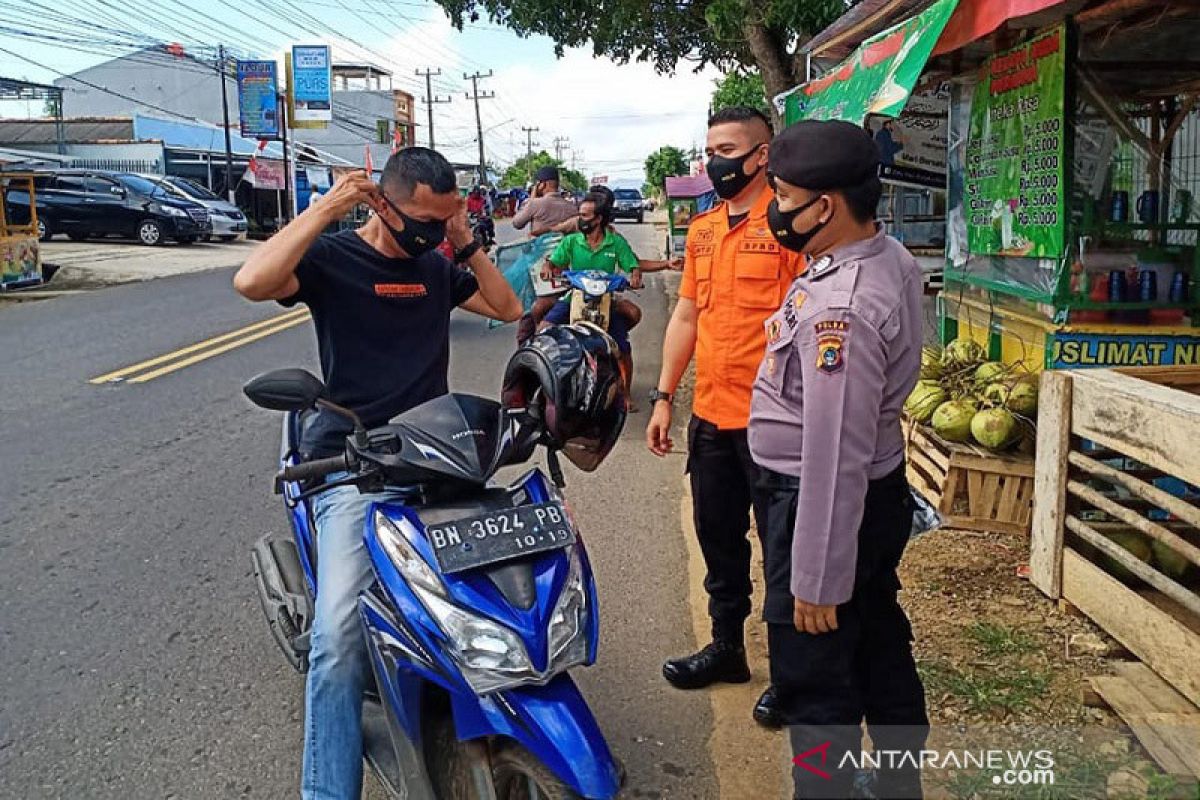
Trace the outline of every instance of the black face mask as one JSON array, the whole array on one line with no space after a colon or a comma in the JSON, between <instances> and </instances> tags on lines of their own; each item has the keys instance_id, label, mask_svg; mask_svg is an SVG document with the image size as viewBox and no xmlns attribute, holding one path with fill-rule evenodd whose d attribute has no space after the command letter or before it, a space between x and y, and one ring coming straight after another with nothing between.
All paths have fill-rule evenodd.
<instances>
[{"instance_id":1,"label":"black face mask","mask_svg":"<svg viewBox=\"0 0 1200 800\"><path fill-rule=\"evenodd\" d=\"M733 198L748 186L763 168L761 165L748 175L744 171L744 164L751 158L757 155L762 144L754 147L747 153L739 157L728 157L713 155L706 166L706 171L717 195L723 199Z\"/></svg>"},{"instance_id":2,"label":"black face mask","mask_svg":"<svg viewBox=\"0 0 1200 800\"><path fill-rule=\"evenodd\" d=\"M446 223L442 220L423 221L414 219L403 212L387 196L383 198L404 223L404 230L398 230L380 217L380 219L390 232L398 246L414 259L436 248L445 238Z\"/></svg>"},{"instance_id":3,"label":"black face mask","mask_svg":"<svg viewBox=\"0 0 1200 800\"><path fill-rule=\"evenodd\" d=\"M768 224L772 234L783 248L797 252L804 253L806 247L817 233L828 224L832 217L816 225L808 231L803 233L796 232L793 228L794 221L800 214L820 200L823 195L819 195L808 202L788 212L783 212L779 208L777 199L773 199L769 204L767 212Z\"/></svg>"},{"instance_id":4,"label":"black face mask","mask_svg":"<svg viewBox=\"0 0 1200 800\"><path fill-rule=\"evenodd\" d=\"M590 233L597 227L597 221L595 218L587 220L580 218L577 224L578 231L586 235Z\"/></svg>"}]
</instances>

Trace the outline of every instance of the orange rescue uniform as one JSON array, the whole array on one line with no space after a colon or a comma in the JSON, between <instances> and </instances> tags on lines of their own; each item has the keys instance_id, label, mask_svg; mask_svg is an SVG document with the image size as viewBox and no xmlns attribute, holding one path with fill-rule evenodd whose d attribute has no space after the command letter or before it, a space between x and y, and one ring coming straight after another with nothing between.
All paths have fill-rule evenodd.
<instances>
[{"instance_id":1,"label":"orange rescue uniform","mask_svg":"<svg viewBox=\"0 0 1200 800\"><path fill-rule=\"evenodd\" d=\"M804 257L781 247L772 235L767 224L767 209L774 192L765 188L745 218L731 229L725 202L693 218L689 226L680 296L695 301L698 311L698 328L695 352L696 372L693 414L723 429L744 429L748 426L752 389L766 346L765 320L778 310L794 278L805 269Z\"/></svg>"}]
</instances>

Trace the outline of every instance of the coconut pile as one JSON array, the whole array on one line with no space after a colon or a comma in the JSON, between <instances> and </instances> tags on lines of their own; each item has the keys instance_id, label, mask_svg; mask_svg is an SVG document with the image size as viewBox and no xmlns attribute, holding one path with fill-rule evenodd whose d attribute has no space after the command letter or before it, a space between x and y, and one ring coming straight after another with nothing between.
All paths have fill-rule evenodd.
<instances>
[{"instance_id":1,"label":"coconut pile","mask_svg":"<svg viewBox=\"0 0 1200 800\"><path fill-rule=\"evenodd\" d=\"M905 403L904 410L916 422L930 426L940 436L948 441L977 444L987 449L998 452L1015 449L1032 452L1038 401L1037 377L1022 364L1006 364L985 360L986 355L979 343L958 338L941 350L929 346L922 350L920 379Z\"/></svg>"}]
</instances>

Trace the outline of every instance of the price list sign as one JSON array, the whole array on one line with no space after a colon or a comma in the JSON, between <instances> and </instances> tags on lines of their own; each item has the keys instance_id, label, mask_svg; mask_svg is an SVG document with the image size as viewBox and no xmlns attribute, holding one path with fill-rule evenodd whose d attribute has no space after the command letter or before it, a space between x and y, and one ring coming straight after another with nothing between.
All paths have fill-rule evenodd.
<instances>
[{"instance_id":1,"label":"price list sign","mask_svg":"<svg viewBox=\"0 0 1200 800\"><path fill-rule=\"evenodd\" d=\"M1023 45L996 56L984 64L974 94L966 152L965 201L967 206L968 242L970 253L1055 259L1063 254L1065 238L1064 175L1064 125L1065 27L1059 26Z\"/></svg>"}]
</instances>

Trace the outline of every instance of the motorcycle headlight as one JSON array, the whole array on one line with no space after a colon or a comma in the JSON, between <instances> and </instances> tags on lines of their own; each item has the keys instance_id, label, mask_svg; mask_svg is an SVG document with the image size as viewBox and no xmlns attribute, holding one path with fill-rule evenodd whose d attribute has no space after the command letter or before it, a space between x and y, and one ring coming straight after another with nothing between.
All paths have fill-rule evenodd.
<instances>
[{"instance_id":1,"label":"motorcycle headlight","mask_svg":"<svg viewBox=\"0 0 1200 800\"><path fill-rule=\"evenodd\" d=\"M585 278L582 281L585 292L589 295L595 296L604 295L607 291L608 285L606 281L597 279Z\"/></svg>"},{"instance_id":2,"label":"motorcycle headlight","mask_svg":"<svg viewBox=\"0 0 1200 800\"><path fill-rule=\"evenodd\" d=\"M469 612L435 595L419 590L418 594L427 609L447 635L447 646L473 691L480 695L538 679L524 646L517 634L509 628Z\"/></svg>"},{"instance_id":3,"label":"motorcycle headlight","mask_svg":"<svg viewBox=\"0 0 1200 800\"><path fill-rule=\"evenodd\" d=\"M550 620L548 633L550 672L557 672L586 661L588 654L588 624L589 620L587 591L584 582L580 557L576 548L571 549L569 573Z\"/></svg>"},{"instance_id":4,"label":"motorcycle headlight","mask_svg":"<svg viewBox=\"0 0 1200 800\"><path fill-rule=\"evenodd\" d=\"M446 635L446 647L473 691L480 695L538 679L523 643L514 631L498 623L470 612L450 602L444 585L437 574L411 544L404 528L412 527L405 519L398 524L378 510L375 515L375 525L380 544L434 620Z\"/></svg>"},{"instance_id":5,"label":"motorcycle headlight","mask_svg":"<svg viewBox=\"0 0 1200 800\"><path fill-rule=\"evenodd\" d=\"M410 585L441 597L445 597L445 588L439 577L420 554L413 548L406 533L392 520L380 511L375 511L375 526L379 542L393 563ZM404 519L401 524L408 528L412 525Z\"/></svg>"}]
</instances>

